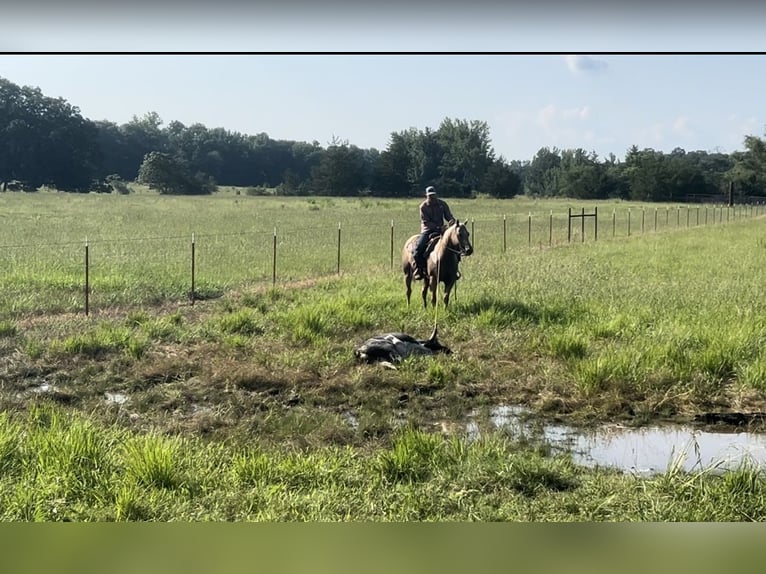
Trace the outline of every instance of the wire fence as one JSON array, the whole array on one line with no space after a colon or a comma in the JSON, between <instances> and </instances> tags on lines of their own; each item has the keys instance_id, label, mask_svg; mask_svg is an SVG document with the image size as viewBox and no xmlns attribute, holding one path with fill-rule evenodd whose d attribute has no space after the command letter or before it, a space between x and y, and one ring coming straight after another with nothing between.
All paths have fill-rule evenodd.
<instances>
[{"instance_id":1,"label":"wire fence","mask_svg":"<svg viewBox=\"0 0 766 574\"><path fill-rule=\"evenodd\" d=\"M90 315L93 309L124 305L148 305L172 300L193 303L244 286L261 285L274 287L293 281L311 279L334 274L391 270L399 272L402 245L418 230L392 220L387 223L311 227L242 232L208 233L193 232L187 235L85 240L76 242L0 245L0 317L39 312L83 312ZM505 253L514 249L555 246L670 231L676 229L724 224L764 214L764 204L728 205L705 205L602 210L593 207L562 211L516 213L466 221L476 255Z\"/></svg>"}]
</instances>

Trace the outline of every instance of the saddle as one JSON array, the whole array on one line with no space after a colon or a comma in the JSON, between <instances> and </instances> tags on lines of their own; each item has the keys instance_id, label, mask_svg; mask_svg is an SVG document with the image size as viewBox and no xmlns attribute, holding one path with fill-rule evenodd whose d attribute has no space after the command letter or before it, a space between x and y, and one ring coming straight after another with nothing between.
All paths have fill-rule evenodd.
<instances>
[{"instance_id":1,"label":"saddle","mask_svg":"<svg viewBox=\"0 0 766 574\"><path fill-rule=\"evenodd\" d=\"M424 257L426 261L437 244L441 237L444 231L440 232L433 232L429 234L429 238L424 251ZM457 261L459 262L461 261L461 257L460 253L456 253ZM411 252L414 258L415 249L413 245ZM461 275L458 270L456 280L460 279Z\"/></svg>"}]
</instances>

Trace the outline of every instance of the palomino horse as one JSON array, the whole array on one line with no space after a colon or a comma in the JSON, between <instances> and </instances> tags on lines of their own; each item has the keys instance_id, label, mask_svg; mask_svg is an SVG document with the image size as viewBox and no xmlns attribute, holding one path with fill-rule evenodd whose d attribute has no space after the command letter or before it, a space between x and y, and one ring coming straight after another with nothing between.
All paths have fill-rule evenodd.
<instances>
[{"instance_id":1,"label":"palomino horse","mask_svg":"<svg viewBox=\"0 0 766 574\"><path fill-rule=\"evenodd\" d=\"M426 275L423 279L422 297L424 305L427 309L427 294L430 287L432 294L432 306L436 306L436 294L439 282L444 283L444 306L448 305L451 291L459 276L458 266L461 256L468 256L472 254L473 249L469 239L470 234L465 224L456 220L453 224L448 226L436 243L428 257ZM408 239L402 251L402 267L405 278L407 303L410 304L413 276L416 268L414 260L413 249L419 235L414 235Z\"/></svg>"}]
</instances>

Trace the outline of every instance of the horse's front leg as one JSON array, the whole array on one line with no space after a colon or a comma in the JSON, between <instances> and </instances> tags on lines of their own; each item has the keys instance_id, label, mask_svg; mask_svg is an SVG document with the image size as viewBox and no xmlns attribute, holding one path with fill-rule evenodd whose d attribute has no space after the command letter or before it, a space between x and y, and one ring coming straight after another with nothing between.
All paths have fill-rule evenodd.
<instances>
[{"instance_id":1,"label":"horse's front leg","mask_svg":"<svg viewBox=\"0 0 766 574\"><path fill-rule=\"evenodd\" d=\"M427 296L430 284L430 279L428 275L426 275L423 280L422 297L424 308L426 309L428 308L427 303Z\"/></svg>"},{"instance_id":2,"label":"horse's front leg","mask_svg":"<svg viewBox=\"0 0 766 574\"><path fill-rule=\"evenodd\" d=\"M454 283L445 283L444 296L444 300L443 298L445 308L448 306L450 298L450 294L453 287Z\"/></svg>"},{"instance_id":3,"label":"horse's front leg","mask_svg":"<svg viewBox=\"0 0 766 574\"><path fill-rule=\"evenodd\" d=\"M438 278L435 278L431 286L431 297L432 307L436 307L436 300L438 288L439 280Z\"/></svg>"}]
</instances>

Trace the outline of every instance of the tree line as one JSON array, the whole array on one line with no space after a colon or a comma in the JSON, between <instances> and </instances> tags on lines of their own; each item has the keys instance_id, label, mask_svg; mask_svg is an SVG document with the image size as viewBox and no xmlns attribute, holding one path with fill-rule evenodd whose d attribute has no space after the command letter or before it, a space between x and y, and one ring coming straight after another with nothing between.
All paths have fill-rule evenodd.
<instances>
[{"instance_id":1,"label":"tree line","mask_svg":"<svg viewBox=\"0 0 766 574\"><path fill-rule=\"evenodd\" d=\"M121 125L106 120L94 121L82 117L79 109L61 98L46 97L39 88L17 85L0 77L0 189L35 190L44 185L68 192L129 191L124 182L138 181L167 194L208 194L221 185L253 188L253 192L304 195L407 197L421 194L426 185L435 185L445 197L472 197L478 195L506 198L521 194L532 196L558 196L586 199L618 198L648 201L683 201L708 196L721 196L730 191L737 196L765 196L766 141L756 136L744 136L744 151L730 154L676 149L669 153L632 146L621 160L612 154L605 159L583 149L542 148L529 160L509 160L497 155L492 145L489 127L485 121L445 118L435 130L410 128L391 133L386 150L364 149L336 137L324 147L321 143L274 139L265 133L251 135L196 123L188 126L176 120L165 124L156 112L149 112Z\"/></svg>"}]
</instances>

